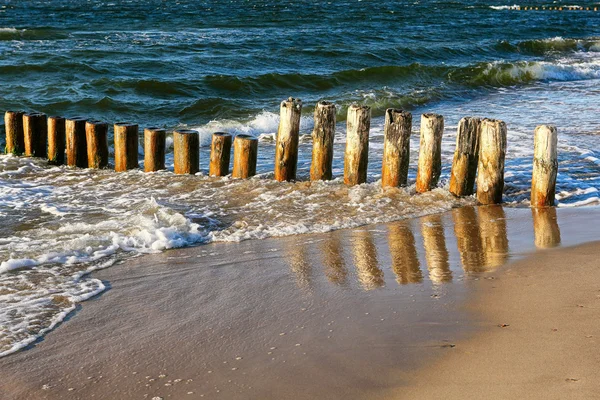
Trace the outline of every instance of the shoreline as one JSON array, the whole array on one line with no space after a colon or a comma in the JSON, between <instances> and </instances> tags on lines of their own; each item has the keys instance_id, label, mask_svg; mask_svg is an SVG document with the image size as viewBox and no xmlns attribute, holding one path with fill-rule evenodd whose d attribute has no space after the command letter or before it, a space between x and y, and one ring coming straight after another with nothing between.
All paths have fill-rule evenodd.
<instances>
[{"instance_id":1,"label":"shoreline","mask_svg":"<svg viewBox=\"0 0 600 400\"><path fill-rule=\"evenodd\" d=\"M582 224L600 213L600 209L549 209L540 214L527 209L492 207L464 207L442 214L334 232L233 243L218 243L137 258L92 275L111 285L111 290L82 304L80 309L33 347L0 360L0 369L9 382L2 389L6 398L110 398L174 397L276 398L280 397L308 398L334 396L373 397L398 386L398 368L412 372L436 363L440 356L456 350L457 343L485 332L484 317L466 307L471 301L474 288L505 272L501 265L527 256L536 258L533 247L572 246L600 231ZM416 377L411 375L401 380L406 384Z\"/></svg>"}]
</instances>

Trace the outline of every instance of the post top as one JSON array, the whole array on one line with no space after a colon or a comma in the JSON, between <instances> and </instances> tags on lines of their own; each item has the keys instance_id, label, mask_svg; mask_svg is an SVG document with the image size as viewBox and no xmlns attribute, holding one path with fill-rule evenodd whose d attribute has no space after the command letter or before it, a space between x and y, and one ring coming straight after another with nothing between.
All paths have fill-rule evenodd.
<instances>
[{"instance_id":1,"label":"post top","mask_svg":"<svg viewBox=\"0 0 600 400\"><path fill-rule=\"evenodd\" d=\"M231 134L224 132L215 132L214 131L213 136L231 136Z\"/></svg>"},{"instance_id":2,"label":"post top","mask_svg":"<svg viewBox=\"0 0 600 400\"><path fill-rule=\"evenodd\" d=\"M299 110L302 106L302 100L298 98L289 97L288 99L281 102L281 107L286 107L290 106Z\"/></svg>"},{"instance_id":3,"label":"post top","mask_svg":"<svg viewBox=\"0 0 600 400\"><path fill-rule=\"evenodd\" d=\"M352 110L353 111L359 111L357 110L366 111L370 111L371 109L371 107L366 105L352 104L348 107L348 111Z\"/></svg>"},{"instance_id":4,"label":"post top","mask_svg":"<svg viewBox=\"0 0 600 400\"><path fill-rule=\"evenodd\" d=\"M335 104L332 102L322 100L324 101L318 101L317 106L319 108L336 108Z\"/></svg>"},{"instance_id":5,"label":"post top","mask_svg":"<svg viewBox=\"0 0 600 400\"><path fill-rule=\"evenodd\" d=\"M422 116L422 118L429 119L438 119L442 118L443 120L443 116L439 114L435 113L423 113Z\"/></svg>"},{"instance_id":6,"label":"post top","mask_svg":"<svg viewBox=\"0 0 600 400\"><path fill-rule=\"evenodd\" d=\"M78 116L74 116L76 117L69 117L65 119L68 121L86 121L86 118L84 117Z\"/></svg>"},{"instance_id":7,"label":"post top","mask_svg":"<svg viewBox=\"0 0 600 400\"><path fill-rule=\"evenodd\" d=\"M246 134L239 134L234 138L241 140L257 141L258 140L256 137Z\"/></svg>"},{"instance_id":8,"label":"post top","mask_svg":"<svg viewBox=\"0 0 600 400\"><path fill-rule=\"evenodd\" d=\"M25 114L25 111L21 110L8 110L4 113L7 114L21 114L21 115Z\"/></svg>"},{"instance_id":9,"label":"post top","mask_svg":"<svg viewBox=\"0 0 600 400\"><path fill-rule=\"evenodd\" d=\"M411 116L413 115L409 112L402 109L391 108L387 108L389 109L386 109L386 116L388 116L393 120L395 116L401 116L406 117Z\"/></svg>"},{"instance_id":10,"label":"post top","mask_svg":"<svg viewBox=\"0 0 600 400\"><path fill-rule=\"evenodd\" d=\"M48 119L50 119L60 121L65 120L65 118L61 116L49 116Z\"/></svg>"},{"instance_id":11,"label":"post top","mask_svg":"<svg viewBox=\"0 0 600 400\"><path fill-rule=\"evenodd\" d=\"M187 134L194 134L198 135L199 133L199 132L195 130L183 129L176 129L178 130L174 130L174 133L186 135Z\"/></svg>"},{"instance_id":12,"label":"post top","mask_svg":"<svg viewBox=\"0 0 600 400\"><path fill-rule=\"evenodd\" d=\"M129 127L136 127L139 125L127 122L118 122L113 125L121 127L122 126Z\"/></svg>"},{"instance_id":13,"label":"post top","mask_svg":"<svg viewBox=\"0 0 600 400\"><path fill-rule=\"evenodd\" d=\"M107 126L108 124L102 121L98 120L88 120L87 122L86 120L86 125L101 126Z\"/></svg>"},{"instance_id":14,"label":"post top","mask_svg":"<svg viewBox=\"0 0 600 400\"><path fill-rule=\"evenodd\" d=\"M162 132L165 132L165 129L157 127L148 127L144 129L147 131L158 132L164 131Z\"/></svg>"},{"instance_id":15,"label":"post top","mask_svg":"<svg viewBox=\"0 0 600 400\"><path fill-rule=\"evenodd\" d=\"M27 112L29 113L25 113L24 116L31 117L45 117L46 115L46 114L39 112Z\"/></svg>"}]
</instances>

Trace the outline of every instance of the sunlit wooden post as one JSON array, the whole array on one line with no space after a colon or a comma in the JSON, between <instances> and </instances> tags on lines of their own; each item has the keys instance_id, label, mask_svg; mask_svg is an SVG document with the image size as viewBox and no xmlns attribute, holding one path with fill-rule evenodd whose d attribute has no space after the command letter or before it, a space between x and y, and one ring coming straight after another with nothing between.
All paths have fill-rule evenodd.
<instances>
[{"instance_id":1,"label":"sunlit wooden post","mask_svg":"<svg viewBox=\"0 0 600 400\"><path fill-rule=\"evenodd\" d=\"M91 120L86 122L86 134L87 148L88 168L99 169L108 167L108 124L100 121Z\"/></svg>"},{"instance_id":2,"label":"sunlit wooden post","mask_svg":"<svg viewBox=\"0 0 600 400\"><path fill-rule=\"evenodd\" d=\"M504 185L504 170L507 136L507 130L506 125L503 121L490 119L484 119L481 124L480 145L480 151L478 164L477 187L477 199L480 204L497 204L502 202L502 197Z\"/></svg>"},{"instance_id":3,"label":"sunlit wooden post","mask_svg":"<svg viewBox=\"0 0 600 400\"><path fill-rule=\"evenodd\" d=\"M355 185L365 183L367 179L369 136L371 114L371 110L369 106L352 105L348 108L347 123L347 139L345 152L344 175L344 182L348 185Z\"/></svg>"},{"instance_id":4,"label":"sunlit wooden post","mask_svg":"<svg viewBox=\"0 0 600 400\"><path fill-rule=\"evenodd\" d=\"M63 165L65 162L65 144L66 140L65 129L65 118L58 116L52 116L47 119L48 127L48 160L50 164L57 165Z\"/></svg>"},{"instance_id":5,"label":"sunlit wooden post","mask_svg":"<svg viewBox=\"0 0 600 400\"><path fill-rule=\"evenodd\" d=\"M221 177L229 174L230 155L231 153L232 137L229 133L217 132L212 134L212 138L209 171L209 176L214 176Z\"/></svg>"},{"instance_id":6,"label":"sunlit wooden post","mask_svg":"<svg viewBox=\"0 0 600 400\"><path fill-rule=\"evenodd\" d=\"M276 141L276 149L274 178L278 181L292 181L296 179L296 175L298 155L299 132L302 104L301 100L290 97L288 100L282 101L280 107L280 121Z\"/></svg>"},{"instance_id":7,"label":"sunlit wooden post","mask_svg":"<svg viewBox=\"0 0 600 400\"><path fill-rule=\"evenodd\" d=\"M555 126L543 125L536 127L534 134L534 154L532 178L531 191L531 207L540 207L553 206L555 199L555 190L558 166L557 153L557 130Z\"/></svg>"},{"instance_id":8,"label":"sunlit wooden post","mask_svg":"<svg viewBox=\"0 0 600 400\"><path fill-rule=\"evenodd\" d=\"M40 113L27 113L23 115L23 124L24 136L25 156L41 157L46 158L47 154L47 118L46 114Z\"/></svg>"},{"instance_id":9,"label":"sunlit wooden post","mask_svg":"<svg viewBox=\"0 0 600 400\"><path fill-rule=\"evenodd\" d=\"M114 125L114 141L115 163L115 171L122 172L131 169L137 168L139 165L138 161L139 133L138 125L125 122L120 122L115 124Z\"/></svg>"},{"instance_id":10,"label":"sunlit wooden post","mask_svg":"<svg viewBox=\"0 0 600 400\"><path fill-rule=\"evenodd\" d=\"M468 196L473 194L477 168L479 152L479 141L481 122L479 118L466 117L461 119L458 126L456 142L456 148L451 171L450 184L450 192L457 196Z\"/></svg>"},{"instance_id":11,"label":"sunlit wooden post","mask_svg":"<svg viewBox=\"0 0 600 400\"><path fill-rule=\"evenodd\" d=\"M198 131L181 129L179 130L175 130L173 135L174 149L174 174L196 174L199 170L199 135Z\"/></svg>"},{"instance_id":12,"label":"sunlit wooden post","mask_svg":"<svg viewBox=\"0 0 600 400\"><path fill-rule=\"evenodd\" d=\"M166 134L165 129L150 127L144 130L144 168L145 172L153 172L165 169Z\"/></svg>"},{"instance_id":13,"label":"sunlit wooden post","mask_svg":"<svg viewBox=\"0 0 600 400\"><path fill-rule=\"evenodd\" d=\"M422 114L421 120L420 139L420 147L416 186L416 192L423 193L429 191L437 186L441 172L441 143L444 127L444 121L443 116L432 113Z\"/></svg>"},{"instance_id":14,"label":"sunlit wooden post","mask_svg":"<svg viewBox=\"0 0 600 400\"><path fill-rule=\"evenodd\" d=\"M86 127L86 119L81 117L72 117L65 120L66 139L67 165L82 168L87 168L88 166L87 150Z\"/></svg>"},{"instance_id":15,"label":"sunlit wooden post","mask_svg":"<svg viewBox=\"0 0 600 400\"><path fill-rule=\"evenodd\" d=\"M249 135L240 134L235 137L234 144L234 160L232 174L232 178L248 178L253 176L256 174L256 170L258 146L258 140L255 138Z\"/></svg>"},{"instance_id":16,"label":"sunlit wooden post","mask_svg":"<svg viewBox=\"0 0 600 400\"><path fill-rule=\"evenodd\" d=\"M25 149L24 139L23 120L24 111L6 111L5 116L5 126L6 142L5 153L8 154L20 155L24 153Z\"/></svg>"},{"instance_id":17,"label":"sunlit wooden post","mask_svg":"<svg viewBox=\"0 0 600 400\"><path fill-rule=\"evenodd\" d=\"M395 187L407 185L408 176L410 149L410 138L412 127L412 114L403 110L390 108L386 110L384 128L384 145L382 165L382 187Z\"/></svg>"},{"instance_id":18,"label":"sunlit wooden post","mask_svg":"<svg viewBox=\"0 0 600 400\"><path fill-rule=\"evenodd\" d=\"M332 180L333 147L335 134L336 118L336 108L334 104L326 101L322 101L317 103L314 113L314 128L312 134L313 144L310 177L311 181L326 180Z\"/></svg>"}]
</instances>

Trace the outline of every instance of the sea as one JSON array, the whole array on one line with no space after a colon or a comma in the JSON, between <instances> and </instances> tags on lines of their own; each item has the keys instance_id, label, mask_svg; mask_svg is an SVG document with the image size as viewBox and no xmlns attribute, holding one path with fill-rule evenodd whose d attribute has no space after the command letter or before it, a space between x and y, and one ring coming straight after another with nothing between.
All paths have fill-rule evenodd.
<instances>
[{"instance_id":1,"label":"sea","mask_svg":"<svg viewBox=\"0 0 600 400\"><path fill-rule=\"evenodd\" d=\"M520 5L501 1L433 0L410 1L372 0L309 1L235 0L211 1L195 0L1 0L0 5L0 112L16 109L66 116L82 116L112 123L127 121L143 127L156 126L168 129L167 170L153 173L79 169L48 165L45 160L0 154L0 357L29 346L71 314L81 302L107 290L106 284L89 273L149 253L219 241L236 241L323 232L438 213L476 202L473 196L457 200L447 190L459 119L469 115L505 120L508 130L504 202L510 207L528 207L532 165L533 131L540 123L557 125L559 168L556 199L558 207L581 207L600 204L598 189L600 181L600 13L592 10L598 3L565 3L535 0ZM382 191L380 184L384 113L387 108L402 108L414 114L408 187ZM218 131L253 135L259 139L257 176L246 181L207 176L211 134ZM274 142L279 120L279 103L291 95L303 101L297 182L283 183L273 181ZM342 183L347 106L356 103L371 106L368 183L349 188ZM442 113L445 123L442 150L443 169L438 189L416 196L414 186L419 144L420 113ZM309 182L314 106L320 99L336 103L337 113L333 181ZM172 131L180 127L200 131L201 172L193 176L173 175ZM541 10L560 6L579 6L589 10ZM4 148L4 126L0 121L0 146ZM140 160L143 168L143 146L139 146ZM518 10L526 5L540 10Z\"/></svg>"}]
</instances>

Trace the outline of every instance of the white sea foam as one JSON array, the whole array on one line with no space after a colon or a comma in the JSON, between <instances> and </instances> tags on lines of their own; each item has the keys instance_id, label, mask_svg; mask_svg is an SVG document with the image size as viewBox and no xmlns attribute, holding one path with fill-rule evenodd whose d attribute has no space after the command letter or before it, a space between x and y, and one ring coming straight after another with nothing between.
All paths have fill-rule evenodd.
<instances>
[{"instance_id":1,"label":"white sea foam","mask_svg":"<svg viewBox=\"0 0 600 400\"><path fill-rule=\"evenodd\" d=\"M520 6L515 4L516 5L508 5L492 6L488 6L492 9L499 10L516 10L520 9Z\"/></svg>"}]
</instances>

